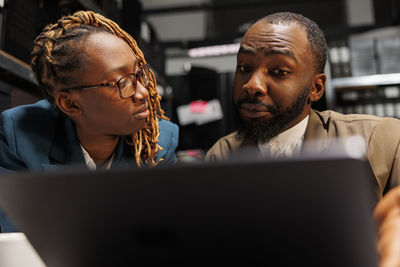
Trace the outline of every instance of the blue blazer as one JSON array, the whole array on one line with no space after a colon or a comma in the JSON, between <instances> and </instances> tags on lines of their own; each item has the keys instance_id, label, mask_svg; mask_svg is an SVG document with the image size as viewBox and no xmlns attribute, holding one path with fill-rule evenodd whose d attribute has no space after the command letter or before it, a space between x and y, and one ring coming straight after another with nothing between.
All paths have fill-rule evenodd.
<instances>
[{"instance_id":1,"label":"blue blazer","mask_svg":"<svg viewBox=\"0 0 400 267\"><path fill-rule=\"evenodd\" d=\"M85 162L77 135L72 120L57 109L46 100L42 100L34 104L20 106L3 111L0 116L0 172L15 171L40 171L53 170L61 166L69 165L80 166L86 168ZM165 159L158 165L173 164L177 162L175 152L178 142L178 126L166 120L159 120L160 133L158 143L164 149L159 151L156 159ZM136 166L136 162L130 146L126 144L125 139L121 137L117 146L111 168L118 166L126 166L131 165ZM18 231L4 214L0 208L0 232Z\"/></svg>"},{"instance_id":2,"label":"blue blazer","mask_svg":"<svg viewBox=\"0 0 400 267\"><path fill-rule=\"evenodd\" d=\"M38 171L53 169L58 165L68 165L85 166L85 162L73 122L70 118L57 109L46 100L42 100L34 104L20 106L3 111L0 116L0 166L6 170L17 171L21 170ZM160 133L158 143L164 149L159 151L156 159L164 158L160 165L173 164L177 162L175 152L178 142L178 126L166 120L159 120ZM111 168L118 166L136 165L135 159L130 146L126 144L125 139L121 137L117 146Z\"/></svg>"}]
</instances>

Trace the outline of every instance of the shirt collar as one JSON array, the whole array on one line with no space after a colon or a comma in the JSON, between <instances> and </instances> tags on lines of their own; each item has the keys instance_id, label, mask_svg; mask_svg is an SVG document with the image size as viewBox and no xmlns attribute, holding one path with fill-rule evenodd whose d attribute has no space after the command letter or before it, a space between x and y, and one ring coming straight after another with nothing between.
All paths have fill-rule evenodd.
<instances>
[{"instance_id":1,"label":"shirt collar","mask_svg":"<svg viewBox=\"0 0 400 267\"><path fill-rule=\"evenodd\" d=\"M264 143L259 143L258 145L261 152L261 155L265 156L267 155L273 157L277 157L282 156L286 157L291 156L295 153L299 151L303 142L304 136L308 122L309 116L307 116L300 122L294 126L276 136L268 141Z\"/></svg>"},{"instance_id":2,"label":"shirt collar","mask_svg":"<svg viewBox=\"0 0 400 267\"><path fill-rule=\"evenodd\" d=\"M110 169L115 153L115 151L109 158L109 159L99 166L96 165L94 161L89 154L84 148L82 145L80 145L82 152L86 165L89 170L104 169Z\"/></svg>"}]
</instances>

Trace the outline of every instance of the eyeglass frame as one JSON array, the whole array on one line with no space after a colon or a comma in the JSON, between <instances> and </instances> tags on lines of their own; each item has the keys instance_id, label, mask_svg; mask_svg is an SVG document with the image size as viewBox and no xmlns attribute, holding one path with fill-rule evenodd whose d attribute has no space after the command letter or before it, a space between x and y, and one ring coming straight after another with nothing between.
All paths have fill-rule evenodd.
<instances>
[{"instance_id":1,"label":"eyeglass frame","mask_svg":"<svg viewBox=\"0 0 400 267\"><path fill-rule=\"evenodd\" d=\"M84 86L79 86L61 89L59 90L62 91L66 91L79 90L95 88L102 87L117 87L118 89L119 94L122 99L126 99L131 97L135 95L136 94L137 86L137 82L141 82L142 86L146 87L149 85L150 81L148 74L149 74L150 68L147 64L143 64L145 65L140 66L138 71L135 73L133 72L126 74L120 78L116 81L112 81L94 85ZM119 84L121 80L125 78L130 75L133 75L134 79L135 77L136 84L135 82L134 88L133 92L130 96L124 97L122 96L121 89ZM142 84L142 83L139 78L140 73L147 68L147 83L146 85Z\"/></svg>"}]
</instances>

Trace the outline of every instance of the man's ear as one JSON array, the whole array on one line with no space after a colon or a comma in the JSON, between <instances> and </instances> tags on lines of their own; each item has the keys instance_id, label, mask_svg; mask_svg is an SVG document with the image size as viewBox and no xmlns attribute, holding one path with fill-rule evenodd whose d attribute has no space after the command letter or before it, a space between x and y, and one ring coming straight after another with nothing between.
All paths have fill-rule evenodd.
<instances>
[{"instance_id":1,"label":"man's ear","mask_svg":"<svg viewBox=\"0 0 400 267\"><path fill-rule=\"evenodd\" d=\"M319 73L314 76L312 86L309 94L309 98L310 102L315 102L319 100L323 95L326 83L327 77L324 73Z\"/></svg>"},{"instance_id":2,"label":"man's ear","mask_svg":"<svg viewBox=\"0 0 400 267\"><path fill-rule=\"evenodd\" d=\"M71 92L59 92L54 95L55 103L60 110L68 116L72 118L78 115L82 114L81 106L78 97L75 93Z\"/></svg>"}]
</instances>

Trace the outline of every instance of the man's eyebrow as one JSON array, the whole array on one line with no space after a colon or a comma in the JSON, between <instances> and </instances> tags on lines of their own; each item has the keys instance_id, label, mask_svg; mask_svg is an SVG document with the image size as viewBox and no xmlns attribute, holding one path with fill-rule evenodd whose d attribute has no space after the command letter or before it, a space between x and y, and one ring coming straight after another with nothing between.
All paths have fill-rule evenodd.
<instances>
[{"instance_id":1,"label":"man's eyebrow","mask_svg":"<svg viewBox=\"0 0 400 267\"><path fill-rule=\"evenodd\" d=\"M255 53L255 49L251 47L247 46L243 46L241 45L239 49L238 54L241 53L249 54L253 54Z\"/></svg>"},{"instance_id":2,"label":"man's eyebrow","mask_svg":"<svg viewBox=\"0 0 400 267\"><path fill-rule=\"evenodd\" d=\"M287 49L281 49L272 48L264 50L264 54L265 56L274 55L283 55L291 58L297 62L298 61L293 52Z\"/></svg>"},{"instance_id":3,"label":"man's eyebrow","mask_svg":"<svg viewBox=\"0 0 400 267\"><path fill-rule=\"evenodd\" d=\"M265 56L274 55L283 55L291 58L297 62L298 62L297 58L296 57L292 51L287 49L268 48L264 50L264 54ZM256 49L250 46L245 45L241 45L239 49L238 54L242 53L247 54L254 54L256 51Z\"/></svg>"}]
</instances>

